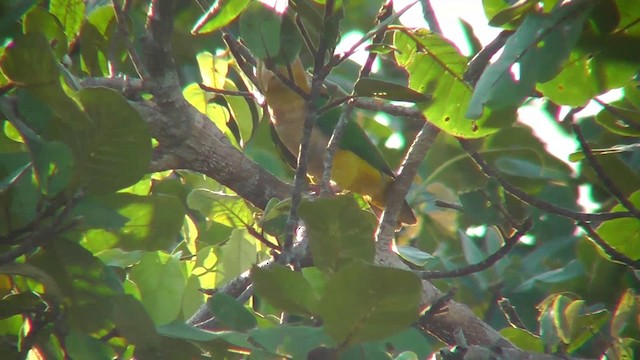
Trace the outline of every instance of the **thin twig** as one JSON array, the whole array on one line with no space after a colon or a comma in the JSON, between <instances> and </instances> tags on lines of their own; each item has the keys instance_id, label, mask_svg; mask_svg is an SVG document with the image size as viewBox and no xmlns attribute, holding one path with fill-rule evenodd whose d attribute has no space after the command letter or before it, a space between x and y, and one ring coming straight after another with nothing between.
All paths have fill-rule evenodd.
<instances>
[{"instance_id":1,"label":"thin twig","mask_svg":"<svg viewBox=\"0 0 640 360\"><path fill-rule=\"evenodd\" d=\"M522 236L526 234L532 227L532 222L528 220L511 236L506 238L504 245L495 252L480 262L462 268L446 271L414 271L419 277L425 280L444 278L452 278L465 276L485 270L494 265L499 260L508 254L518 242Z\"/></svg>"},{"instance_id":2,"label":"thin twig","mask_svg":"<svg viewBox=\"0 0 640 360\"><path fill-rule=\"evenodd\" d=\"M592 99L600 105L607 111L613 115L623 120L624 120L625 124L637 131L640 130L640 124L633 120L627 117L618 107L608 104L597 98Z\"/></svg>"},{"instance_id":3,"label":"thin twig","mask_svg":"<svg viewBox=\"0 0 640 360\"><path fill-rule=\"evenodd\" d=\"M315 54L317 51L310 36L299 15L300 14L296 14L295 17L295 22L302 36L304 42L307 47L308 51L312 54Z\"/></svg>"},{"instance_id":4,"label":"thin twig","mask_svg":"<svg viewBox=\"0 0 640 360\"><path fill-rule=\"evenodd\" d=\"M386 202L375 237L378 242L377 248L390 248L395 230L397 216L401 208L407 193L422 161L435 141L440 129L434 125L427 121L417 135L408 152L397 176L389 188L386 197Z\"/></svg>"},{"instance_id":5,"label":"thin twig","mask_svg":"<svg viewBox=\"0 0 640 360\"><path fill-rule=\"evenodd\" d=\"M458 139L459 142L482 171L487 177L496 179L507 192L524 202L528 204L544 211L568 218L580 221L603 221L634 216L629 212L616 212L590 213L580 212L558 206L530 195L513 185L501 176L498 171L491 167L475 149L473 149L468 141L463 139Z\"/></svg>"},{"instance_id":6,"label":"thin twig","mask_svg":"<svg viewBox=\"0 0 640 360\"><path fill-rule=\"evenodd\" d=\"M123 38L129 56L136 72L141 79L147 79L149 75L132 41L131 42L127 21L127 14L131 7L131 0L125 0L122 8L117 4L117 0L112 0L115 15L118 28L118 30Z\"/></svg>"},{"instance_id":7,"label":"thin twig","mask_svg":"<svg viewBox=\"0 0 640 360\"><path fill-rule=\"evenodd\" d=\"M464 80L473 86L474 86L486 68L489 64L490 60L504 45L508 39L515 31L509 30L503 30L494 40L477 53L469 63L469 65L463 76Z\"/></svg>"},{"instance_id":8,"label":"thin twig","mask_svg":"<svg viewBox=\"0 0 640 360\"><path fill-rule=\"evenodd\" d=\"M295 230L299 220L297 210L302 198L302 192L308 186L307 171L307 165L310 146L311 133L317 116L317 109L316 104L319 99L320 91L324 80L328 73L325 69L325 59L328 48L328 41L324 27L328 23L334 12L335 0L326 0L324 8L323 29L322 29L317 50L314 56L314 65L310 93L305 102L305 115L302 138L298 156L296 172L294 178L294 188L291 199L292 203L290 211L285 228L283 255L287 256L288 250L292 248Z\"/></svg>"},{"instance_id":9,"label":"thin twig","mask_svg":"<svg viewBox=\"0 0 640 360\"><path fill-rule=\"evenodd\" d=\"M451 203L441 200L435 200L434 203L435 206L442 208L452 209L460 212L464 212L464 208L462 205Z\"/></svg>"},{"instance_id":10,"label":"thin twig","mask_svg":"<svg viewBox=\"0 0 640 360\"><path fill-rule=\"evenodd\" d=\"M235 96L243 97L251 99L255 99L254 95L250 92L238 91L222 89L213 88L203 84L198 84L201 89L205 91L214 93L222 95Z\"/></svg>"},{"instance_id":11,"label":"thin twig","mask_svg":"<svg viewBox=\"0 0 640 360\"><path fill-rule=\"evenodd\" d=\"M510 302L507 298L501 297L503 298L498 299L498 304L501 311L505 317L508 323L515 328L517 328L529 332L524 323L521 319L517 312L515 308Z\"/></svg>"},{"instance_id":12,"label":"thin twig","mask_svg":"<svg viewBox=\"0 0 640 360\"><path fill-rule=\"evenodd\" d=\"M584 136L579 124L573 123L572 128L580 145L582 151L587 161L603 184L608 192L616 198L619 202L622 205L632 214L637 218L640 219L640 212L625 196L620 189L602 167L594 155Z\"/></svg>"},{"instance_id":13,"label":"thin twig","mask_svg":"<svg viewBox=\"0 0 640 360\"><path fill-rule=\"evenodd\" d=\"M613 260L624 264L636 270L640 269L640 260L636 260L632 259L625 255L619 252L612 247L597 233L589 223L582 221L580 221L576 224L581 227L598 247Z\"/></svg>"}]
</instances>

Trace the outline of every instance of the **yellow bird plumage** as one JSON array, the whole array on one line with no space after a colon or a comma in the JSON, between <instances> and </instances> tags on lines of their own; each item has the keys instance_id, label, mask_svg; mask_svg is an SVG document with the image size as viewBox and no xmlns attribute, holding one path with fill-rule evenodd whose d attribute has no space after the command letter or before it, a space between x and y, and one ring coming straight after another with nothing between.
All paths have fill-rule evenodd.
<instances>
[{"instance_id":1,"label":"yellow bird plumage","mask_svg":"<svg viewBox=\"0 0 640 360\"><path fill-rule=\"evenodd\" d=\"M297 157L302 135L306 110L304 99L281 80L261 62L257 64L257 76L260 89L266 99L269 109L271 121L280 140L290 153ZM379 209L384 208L388 186L393 182L393 174L379 154L372 154L381 160L375 165L347 148L340 146L334 157L331 178L341 189L356 192L369 198L372 206ZM307 173L314 182L322 177L324 154L330 137L317 126L314 126L311 137ZM292 80L300 90L310 93L309 79L299 58L290 65ZM407 224L415 224L416 218L406 201L397 219L401 222ZM289 71L284 66L280 71L281 75L288 77ZM380 152L372 143L370 151ZM366 135L363 141L370 142Z\"/></svg>"}]
</instances>

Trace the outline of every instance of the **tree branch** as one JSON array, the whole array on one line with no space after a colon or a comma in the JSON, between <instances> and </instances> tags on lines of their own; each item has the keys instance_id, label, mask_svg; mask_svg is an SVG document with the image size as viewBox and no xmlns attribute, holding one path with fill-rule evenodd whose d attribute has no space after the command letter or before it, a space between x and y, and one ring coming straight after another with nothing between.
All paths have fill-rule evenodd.
<instances>
[{"instance_id":1,"label":"tree branch","mask_svg":"<svg viewBox=\"0 0 640 360\"><path fill-rule=\"evenodd\" d=\"M594 155L583 134L579 125L573 122L572 128L580 145L582 151L588 163L594 171L603 184L606 190L618 200L620 204L626 208L634 216L640 220L640 211L626 197L602 167Z\"/></svg>"},{"instance_id":2,"label":"tree branch","mask_svg":"<svg viewBox=\"0 0 640 360\"><path fill-rule=\"evenodd\" d=\"M507 192L524 202L528 204L544 211L579 221L603 221L627 217L632 217L632 214L628 212L616 212L590 213L580 212L558 206L548 202L539 199L526 193L522 190L514 186L501 176L495 169L490 166L476 150L472 148L469 141L463 139L459 139L459 143L467 152L487 177L496 179Z\"/></svg>"}]
</instances>

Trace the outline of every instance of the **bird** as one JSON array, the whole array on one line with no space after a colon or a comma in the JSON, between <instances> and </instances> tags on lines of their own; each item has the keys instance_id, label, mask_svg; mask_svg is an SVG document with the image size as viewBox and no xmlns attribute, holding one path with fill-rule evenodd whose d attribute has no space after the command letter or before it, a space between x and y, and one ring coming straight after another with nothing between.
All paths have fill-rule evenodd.
<instances>
[{"instance_id":1,"label":"bird","mask_svg":"<svg viewBox=\"0 0 640 360\"><path fill-rule=\"evenodd\" d=\"M335 153L332 166L331 179L341 190L346 190L363 195L368 201L375 213L379 214L386 205L388 188L393 183L395 175L379 150L360 126L355 121L349 121ZM310 93L310 78L298 56L288 66L277 66L278 76L262 61L257 62L256 70L257 84L266 101L272 128L277 136L279 141L295 160L298 154L305 120L306 102L300 92ZM339 118L341 110L336 109L319 116L314 124L310 140L307 165L307 174L313 184L318 184L324 171L323 159L330 138ZM411 208L405 200L398 216L398 223L412 225L418 221ZM284 77L290 81L283 82L280 77ZM296 90L290 85L295 83Z\"/></svg>"}]
</instances>

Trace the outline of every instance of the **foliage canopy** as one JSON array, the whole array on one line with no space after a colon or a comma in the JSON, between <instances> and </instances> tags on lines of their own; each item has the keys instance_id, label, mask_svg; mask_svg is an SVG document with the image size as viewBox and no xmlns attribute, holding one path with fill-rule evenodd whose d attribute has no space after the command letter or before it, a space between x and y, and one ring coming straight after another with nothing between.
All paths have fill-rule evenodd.
<instances>
[{"instance_id":1,"label":"foliage canopy","mask_svg":"<svg viewBox=\"0 0 640 360\"><path fill-rule=\"evenodd\" d=\"M290 0L284 12L251 0L217 1L205 12L197 1L169 0L132 1L12 0L0 4L0 121L0 353L4 358L89 359L423 359L434 353L443 358L463 358L465 350L501 352L508 358L534 356L621 359L640 358L640 231L640 81L640 2L634 0L482 1L489 25L504 29L494 42L482 48L469 25L464 27L470 51L466 54L440 33L429 11L423 12L433 31L402 27L390 1L379 8L368 1ZM407 161L390 193L410 202L420 222L394 234L392 221L378 220L358 194L319 197L300 190L306 179L283 162L270 136L269 115L253 77L256 60L284 68L299 56L312 74L310 98L328 96L327 108L308 107L310 121L330 110L347 115L366 131L394 169L404 157L423 151L417 162ZM549 153L548 136L516 120L535 107L561 136L577 145L567 160ZM340 40L352 31L362 38L349 52L335 53ZM360 66L350 58L364 46L371 61ZM619 98L608 103L596 98L612 89L621 89ZM579 113L588 104L600 104L595 116ZM584 198L591 196L593 211L584 211ZM414 180L410 188L401 186L403 176ZM292 236L299 240L292 248L285 239Z\"/></svg>"}]
</instances>

